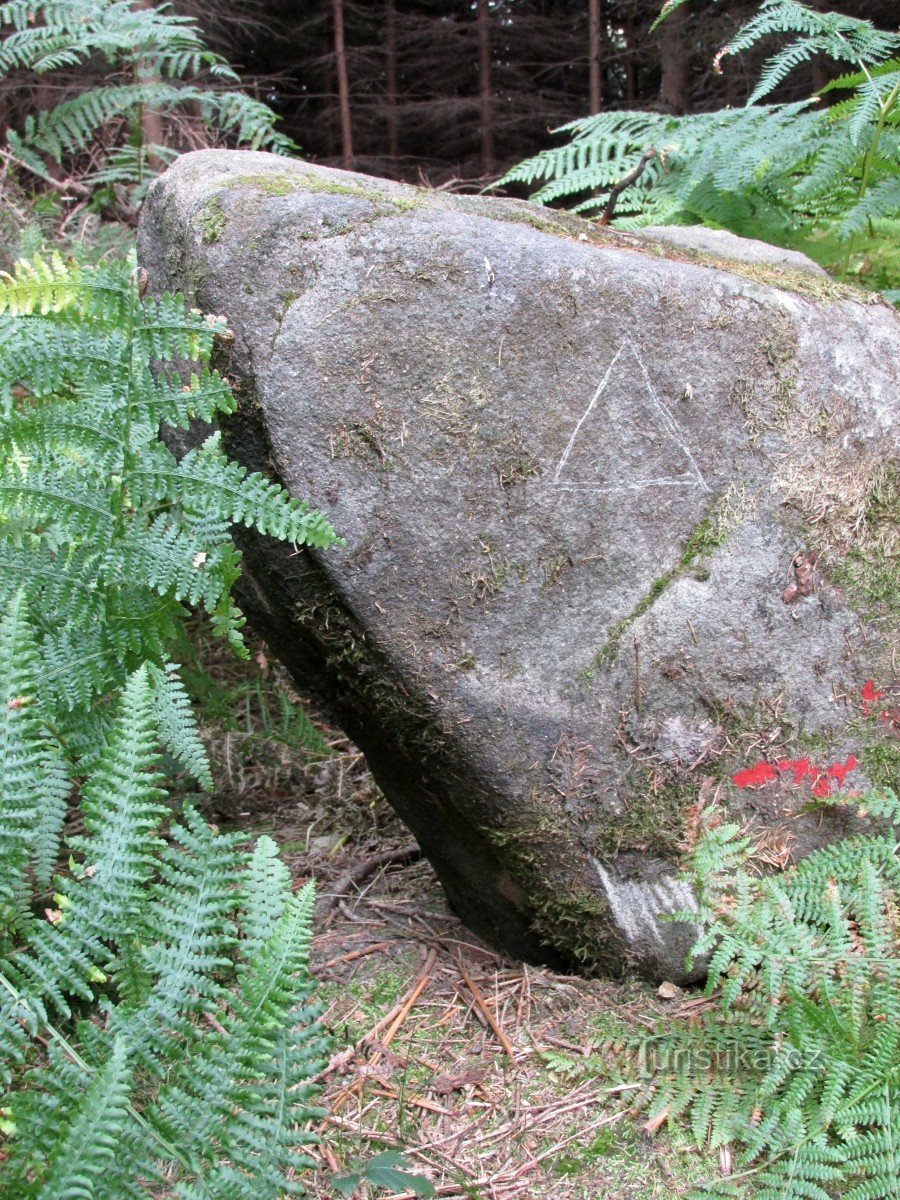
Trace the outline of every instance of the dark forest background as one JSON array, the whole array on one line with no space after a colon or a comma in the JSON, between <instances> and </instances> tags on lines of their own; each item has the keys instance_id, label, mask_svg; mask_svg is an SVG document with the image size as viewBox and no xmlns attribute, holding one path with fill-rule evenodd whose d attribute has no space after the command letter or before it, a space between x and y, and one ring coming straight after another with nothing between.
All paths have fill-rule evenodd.
<instances>
[{"instance_id":1,"label":"dark forest background","mask_svg":"<svg viewBox=\"0 0 900 1200\"><path fill-rule=\"evenodd\" d=\"M725 60L719 73L715 54L757 9L757 3L689 3L651 32L661 0L374 0L370 4L343 0L268 0L184 0L176 7L196 17L210 39L242 71L248 87L274 107L306 157L321 162L438 186L472 186L496 177L504 168L554 143L549 131L569 120L603 109L639 108L680 114L743 104L771 47ZM899 0L826 0L820 6L869 19L886 28L896 23ZM800 99L825 83L837 71L821 62L797 70L775 100Z\"/></svg>"}]
</instances>

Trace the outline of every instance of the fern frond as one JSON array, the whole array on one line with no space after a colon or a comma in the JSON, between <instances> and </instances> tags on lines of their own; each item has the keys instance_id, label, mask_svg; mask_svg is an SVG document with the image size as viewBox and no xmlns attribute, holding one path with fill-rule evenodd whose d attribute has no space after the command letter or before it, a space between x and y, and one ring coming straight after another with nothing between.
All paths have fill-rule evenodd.
<instances>
[{"instance_id":1,"label":"fern frond","mask_svg":"<svg viewBox=\"0 0 900 1200\"><path fill-rule=\"evenodd\" d=\"M38 698L40 663L37 645L30 630L24 594L20 591L8 602L0 624L0 930L4 935L25 905L24 871L32 864L39 887L47 888L58 854L59 840L71 787L61 750L48 731Z\"/></svg>"},{"instance_id":2,"label":"fern frond","mask_svg":"<svg viewBox=\"0 0 900 1200\"><path fill-rule=\"evenodd\" d=\"M178 674L178 666L167 662L162 668L148 664L148 673L151 683L156 726L163 744L176 761L196 778L206 789L211 790L213 785L209 763L205 748L200 738L197 723L188 694Z\"/></svg>"},{"instance_id":3,"label":"fern frond","mask_svg":"<svg viewBox=\"0 0 900 1200\"><path fill-rule=\"evenodd\" d=\"M307 1103L317 1089L303 1082L321 1069L327 1044L310 1023L320 1010L305 1003L312 986L306 976L314 895L309 885L300 894L285 897L285 911L267 939L250 958L230 1012L222 1015L223 1034L208 1040L188 1071L177 1066L160 1092L152 1119L160 1124L168 1139L187 1146L195 1159L204 1164L203 1183L230 1181L233 1186L235 1169L258 1179L265 1164L268 1183L284 1188L287 1168L305 1164L294 1152L297 1144L314 1139L294 1128L323 1113ZM270 1185L263 1194L274 1197L277 1193ZM301 1025L299 1036L290 1032L295 1023ZM290 1111L285 1103L288 1093L292 1101Z\"/></svg>"},{"instance_id":4,"label":"fern frond","mask_svg":"<svg viewBox=\"0 0 900 1200\"><path fill-rule=\"evenodd\" d=\"M694 879L706 875L699 911L705 930L694 952L710 953L707 991L720 993L720 1008L683 1027L663 1026L643 1053L648 1087L641 1101L655 1113L686 1119L698 1145L730 1145L737 1151L735 1180L752 1175L760 1194L800 1200L814 1195L886 1199L896 1179L900 1115L884 1100L900 1086L900 971L896 940L896 898L900 872L895 838L873 834L846 839L814 853L779 876L759 878L743 869L737 829L717 824L714 812L694 853ZM897 799L889 792L854 801L893 821L898 816ZM739 1184L723 1180L698 1192L709 1197L741 1194Z\"/></svg>"},{"instance_id":5,"label":"fern frond","mask_svg":"<svg viewBox=\"0 0 900 1200\"><path fill-rule=\"evenodd\" d=\"M141 579L146 586L159 594L213 611L238 575L239 556L230 541L223 539L223 544L216 546L212 539L199 536L167 513L162 513L146 526L139 527L123 537L107 554L104 564L104 575L110 585L121 584L122 580Z\"/></svg>"},{"instance_id":6,"label":"fern frond","mask_svg":"<svg viewBox=\"0 0 900 1200\"><path fill-rule=\"evenodd\" d=\"M876 63L889 57L900 43L898 36L875 29L869 21L844 16L838 13L818 11L794 0L764 0L757 15L744 25L726 48L726 54L736 54L751 48L763 38L775 34L796 34L801 35L767 62L759 82L748 100L748 104L754 104L775 89L794 68L817 54L824 54L836 61Z\"/></svg>"},{"instance_id":7,"label":"fern frond","mask_svg":"<svg viewBox=\"0 0 900 1200\"><path fill-rule=\"evenodd\" d=\"M290 138L275 129L277 117L267 105L240 92L207 92L198 97L202 117L211 125L235 136L239 143L254 149L265 149L273 153L284 155L296 153L299 148Z\"/></svg>"},{"instance_id":8,"label":"fern frond","mask_svg":"<svg viewBox=\"0 0 900 1200\"><path fill-rule=\"evenodd\" d=\"M141 1200L152 1187L167 1188L175 1170L177 1195L261 1200L297 1192L308 1122L319 1112L309 1104L323 1048L307 972L312 891L291 896L288 875L265 840L253 857L239 849L240 835L220 835L189 808L168 830L160 747L209 787L209 766L190 703L170 656L188 603L211 610L212 622L239 647L242 618L229 597L240 563L229 532L235 518L323 546L335 539L326 521L267 481L228 462L214 441L179 465L158 437L160 421L178 425L234 409L228 386L206 363L224 320L187 311L180 295L142 303L128 263L93 267L50 260L33 269L23 266L3 282L0 459L0 800L0 1076L13 1086L14 1129L4 1149L4 1186L25 1200L62 1196L107 1200ZM59 836L72 779L77 780L81 832L72 838L68 871L59 863ZM151 370L152 359L197 361L191 380ZM38 894L57 870L52 907ZM140 1090L140 1104L127 1099L132 1080ZM82 1008L90 1019L75 1022L73 1008ZM57 0L82 7L90 0Z\"/></svg>"},{"instance_id":9,"label":"fern frond","mask_svg":"<svg viewBox=\"0 0 900 1200\"><path fill-rule=\"evenodd\" d=\"M220 448L220 434L214 434L198 449L190 451L175 465L167 466L160 455L159 466L141 466L132 477L133 490L141 502L175 495L182 504L203 509L207 513L236 524L253 525L261 532L290 542L324 548L335 544L336 535L325 517L258 473L248 473L245 468L228 460Z\"/></svg>"},{"instance_id":10,"label":"fern frond","mask_svg":"<svg viewBox=\"0 0 900 1200\"><path fill-rule=\"evenodd\" d=\"M110 643L111 639L101 623L85 627L63 628L45 635L41 645L43 663L42 676L42 689L48 701L60 715L67 710L76 720L90 708L91 704L109 688L110 681L124 675L123 666Z\"/></svg>"},{"instance_id":11,"label":"fern frond","mask_svg":"<svg viewBox=\"0 0 900 1200\"><path fill-rule=\"evenodd\" d=\"M172 840L159 855L159 874L150 888L146 909L138 926L140 949L123 962L116 976L125 1001L108 1014L110 1030L124 1034L144 1068L162 1078L185 1053L186 1045L201 1039L192 1021L228 1006L230 996L223 982L237 943L236 913L239 895L233 885L243 857L237 851L240 835L218 835L188 806L182 823L171 826Z\"/></svg>"},{"instance_id":12,"label":"fern frond","mask_svg":"<svg viewBox=\"0 0 900 1200\"><path fill-rule=\"evenodd\" d=\"M154 172L174 155L173 147L122 142L123 130L140 128L140 113L149 109L165 116L190 105L209 127L253 148L288 154L297 147L275 128L276 116L267 106L240 92L220 90L239 81L227 61L206 46L194 21L174 13L167 5L137 4L132 0L37 0L28 7L12 3L0 6L0 76L23 70L40 75L77 68L91 59L106 59L111 69L108 81L25 119L20 128L7 130L7 146L19 166L50 182L47 161L59 163L101 143L105 156L85 179L90 188L127 188L132 204L141 201Z\"/></svg>"},{"instance_id":13,"label":"fern frond","mask_svg":"<svg viewBox=\"0 0 900 1200\"><path fill-rule=\"evenodd\" d=\"M838 227L838 236L841 241L847 241L855 235L864 231L873 221L897 217L900 213L900 175L875 182L846 214Z\"/></svg>"},{"instance_id":14,"label":"fern frond","mask_svg":"<svg viewBox=\"0 0 900 1200\"><path fill-rule=\"evenodd\" d=\"M124 690L121 711L106 748L82 789L81 802L85 834L72 840L72 847L83 855L84 875L65 887L58 923L36 925L29 933L28 948L13 959L18 975L40 985L36 994L50 994L62 1012L67 1010L65 991L90 997L86 984L109 964L109 956L101 944L122 935L142 906L143 891L154 870L158 851L162 844L156 832L168 810L162 805L152 696L146 668L141 668L130 678Z\"/></svg>"},{"instance_id":15,"label":"fern frond","mask_svg":"<svg viewBox=\"0 0 900 1200\"><path fill-rule=\"evenodd\" d=\"M145 83L107 85L86 91L73 99L64 101L53 108L26 117L20 132L16 132L14 147L20 155L23 149L48 156L59 164L66 155L77 154L91 144L99 129L113 121L145 108L167 110L179 104L199 100L202 90L154 81Z\"/></svg>"},{"instance_id":16,"label":"fern frond","mask_svg":"<svg viewBox=\"0 0 900 1200\"><path fill-rule=\"evenodd\" d=\"M261 949L269 939L283 916L290 885L290 873L278 855L276 844L269 838L263 835L257 842L251 857L247 872L242 925L244 934L253 950Z\"/></svg>"},{"instance_id":17,"label":"fern frond","mask_svg":"<svg viewBox=\"0 0 900 1200\"><path fill-rule=\"evenodd\" d=\"M160 167L168 167L179 155L174 148L160 144L143 142L138 145L127 144L112 147L104 161L84 178L84 184L92 189L111 188L117 185L127 186L134 201L143 202L147 190Z\"/></svg>"},{"instance_id":18,"label":"fern frond","mask_svg":"<svg viewBox=\"0 0 900 1200\"><path fill-rule=\"evenodd\" d=\"M120 330L111 327L92 311L90 330L78 319L72 322L54 317L29 316L29 336L26 342L21 337L21 326L17 319L0 318L0 397L3 401L4 415L9 416L17 406L13 403L12 388L17 384L26 388L33 399L45 399L52 396L71 396L77 391L87 395L121 374L124 380L124 361L125 341ZM18 408L23 419L28 415L21 403Z\"/></svg>"},{"instance_id":19,"label":"fern frond","mask_svg":"<svg viewBox=\"0 0 900 1200\"><path fill-rule=\"evenodd\" d=\"M236 411L236 402L229 386L218 372L204 369L199 375L192 374L188 383L183 383L179 377L163 377L147 381L150 386L142 389L137 401L141 411L147 420L158 425L162 422L186 430L194 418L210 423L221 413L226 414Z\"/></svg>"},{"instance_id":20,"label":"fern frond","mask_svg":"<svg viewBox=\"0 0 900 1200\"><path fill-rule=\"evenodd\" d=\"M877 30L869 21L818 11L794 0L765 0L756 16L739 30L725 51L738 54L772 34L791 39L766 63L746 108L673 117L652 113L603 113L559 128L570 140L511 168L499 184L524 183L533 189L531 199L544 205L566 199L576 211L590 216L605 208L608 190L635 166L646 149L653 146L657 154L636 184L617 199L617 220L624 228L653 223L702 223L756 236L760 226L786 234L809 226L812 221L841 221L841 237L850 238L868 222L895 215L896 150L893 129L900 116L894 58L900 45L898 35ZM811 100L790 104L759 104L798 66L822 54L838 61L856 63L860 69L842 77L841 86L855 88L853 97L829 109L816 109ZM681 0L669 0L660 19L680 6Z\"/></svg>"},{"instance_id":21,"label":"fern frond","mask_svg":"<svg viewBox=\"0 0 900 1200\"><path fill-rule=\"evenodd\" d=\"M13 414L0 430L0 456L11 455L28 456L32 458L45 455L47 451L64 456L81 456L83 461L90 460L92 469L101 474L112 469L113 465L121 462L125 446L121 433L114 429L99 429L93 424L83 420L59 407L36 408Z\"/></svg>"},{"instance_id":22,"label":"fern frond","mask_svg":"<svg viewBox=\"0 0 900 1200\"><path fill-rule=\"evenodd\" d=\"M900 797L893 789L885 787L873 789L866 795L862 809L865 814L886 819L895 825L900 825ZM846 799L843 803L850 803Z\"/></svg>"},{"instance_id":23,"label":"fern frond","mask_svg":"<svg viewBox=\"0 0 900 1200\"><path fill-rule=\"evenodd\" d=\"M133 350L143 363L164 361L176 358L190 361L207 360L212 352L215 337L228 331L224 318L214 315L203 315L197 309L188 310L183 295L167 293L159 297L149 297L144 300L136 327L133 333Z\"/></svg>"},{"instance_id":24,"label":"fern frond","mask_svg":"<svg viewBox=\"0 0 900 1200\"><path fill-rule=\"evenodd\" d=\"M0 512L9 521L36 533L47 533L48 527L67 527L71 530L78 530L81 537L87 540L94 539L102 543L108 538L114 518L109 503L104 503L91 488L75 485L68 479L62 487L57 476L49 471L33 471L26 479L0 478Z\"/></svg>"},{"instance_id":25,"label":"fern frond","mask_svg":"<svg viewBox=\"0 0 900 1200\"><path fill-rule=\"evenodd\" d=\"M0 72L23 68L42 73L83 62L94 54L102 54L110 61L123 58L132 63L152 58L155 66L184 55L195 56L197 65L220 62L219 57L205 50L194 23L163 8L136 8L132 3L103 1L90 3L36 1L26 5L11 4L0 6L0 25L11 25L16 32L8 35L0 45Z\"/></svg>"},{"instance_id":26,"label":"fern frond","mask_svg":"<svg viewBox=\"0 0 900 1200\"><path fill-rule=\"evenodd\" d=\"M37 255L30 260L19 260L11 273L0 273L0 313L9 313L16 316L67 312L122 326L124 313L131 307L133 286L127 264L103 264L84 268L77 263L64 261L57 251L53 251L48 260Z\"/></svg>"},{"instance_id":27,"label":"fern frond","mask_svg":"<svg viewBox=\"0 0 900 1200\"><path fill-rule=\"evenodd\" d=\"M6 978L0 973L0 1081L7 1086L26 1061L30 1037L38 1031L39 1025L32 1008L20 998L19 994Z\"/></svg>"},{"instance_id":28,"label":"fern frond","mask_svg":"<svg viewBox=\"0 0 900 1200\"><path fill-rule=\"evenodd\" d=\"M865 135L875 126L879 119L895 120L893 104L900 90L900 66L888 71L882 71L863 80L859 85L854 96L830 112L831 120L849 118L848 128L851 139L857 146L865 141Z\"/></svg>"},{"instance_id":29,"label":"fern frond","mask_svg":"<svg viewBox=\"0 0 900 1200\"><path fill-rule=\"evenodd\" d=\"M29 314L38 311L44 314L51 312L57 313L74 304L76 279L72 268L64 262L58 252L54 251L48 261L37 256L33 261L23 260L16 263L12 273L0 273L0 312L9 312L15 315Z\"/></svg>"},{"instance_id":30,"label":"fern frond","mask_svg":"<svg viewBox=\"0 0 900 1200\"><path fill-rule=\"evenodd\" d=\"M99 1069L84 1092L76 1109L67 1122L57 1127L60 1131L56 1142L48 1156L48 1172L36 1195L38 1200L83 1200L94 1195L96 1185L113 1162L117 1153L119 1141L129 1118L128 1103L131 1085L131 1075L125 1042L117 1038L107 1063Z\"/></svg>"}]
</instances>

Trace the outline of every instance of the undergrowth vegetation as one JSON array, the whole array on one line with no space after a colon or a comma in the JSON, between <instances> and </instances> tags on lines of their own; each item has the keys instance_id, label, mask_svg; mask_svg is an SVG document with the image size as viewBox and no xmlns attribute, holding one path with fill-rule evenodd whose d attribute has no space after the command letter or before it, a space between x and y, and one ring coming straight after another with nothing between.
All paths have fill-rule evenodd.
<instances>
[{"instance_id":1,"label":"undergrowth vegetation","mask_svg":"<svg viewBox=\"0 0 900 1200\"><path fill-rule=\"evenodd\" d=\"M187 308L181 296L146 297L140 273L118 246L112 262L34 253L0 279L0 1071L0 1194L14 1200L122 1200L129 1197L253 1200L300 1194L317 1109L313 1083L328 1048L308 972L313 888L295 889L272 839L217 831L191 801L212 786L213 770L191 700L198 699L247 755L276 746L326 761L330 748L289 691L256 687L252 698L208 676L196 652L198 621L236 656L246 656L241 616L230 595L241 565L229 531L236 522L297 545L325 551L338 540L324 516L228 459L215 435L176 460L159 432L234 411L232 392L209 358L232 338L224 318ZM709 956L708 1007L628 1043L643 1072L627 1102L653 1133L666 1123L718 1157L722 1178L695 1193L814 1200L878 1200L895 1194L900 1170L900 995L897 961L900 808L895 743L881 742L865 768L878 789L859 799L876 830L818 852L777 877L760 877L741 831L711 811L689 867L700 910L680 915L703 928L694 956ZM533 198L597 216L624 178L642 169L616 199L624 225L697 221L798 246L846 273L856 253L860 277L887 292L898 283L896 251L884 243L900 226L900 39L861 21L785 0L768 0L723 52L723 60L774 34L782 38L746 108L687 116L609 111L565 127L571 141L515 167L502 182L540 185ZM270 109L235 89L232 69L205 46L195 24L163 7L122 0L14 0L0 5L0 73L55 76L106 60L108 77L24 118L7 136L6 165L48 190L36 203L55 220L61 194L132 221L151 177L183 149L222 138L287 153ZM334 1178L338 1192L387 1187L433 1193L391 1150ZM848 67L816 100L765 104L791 70L816 54ZM843 581L893 611L897 599L892 559L873 586L871 556L849 556ZM604 1155L613 1134L604 1128L591 1143L568 1138L556 1164L561 1177ZM547 1069L588 1069L559 1052Z\"/></svg>"},{"instance_id":2,"label":"undergrowth vegetation","mask_svg":"<svg viewBox=\"0 0 900 1200\"><path fill-rule=\"evenodd\" d=\"M8 0L0 9L0 77L60 76L62 89L71 93L57 104L26 115L20 127L7 130L8 155L16 165L54 187L59 185L50 168L64 167L80 176L76 182L69 177L64 186L101 204L114 203L119 192L131 207L140 203L154 174L172 161L183 149L196 148L219 136L253 148L285 153L297 147L275 129L276 114L266 105L234 87L239 77L222 57L207 48L194 22L173 12L169 5L136 4L129 0ZM106 63L105 74L95 87L72 86L73 71L99 58Z\"/></svg>"},{"instance_id":3,"label":"undergrowth vegetation","mask_svg":"<svg viewBox=\"0 0 900 1200\"><path fill-rule=\"evenodd\" d=\"M238 521L301 545L330 546L336 539L326 519L269 482L227 461L215 437L177 462L159 437L160 423L181 427L234 406L226 382L206 365L215 339L229 337L224 320L187 311L180 296L146 299L131 263L78 267L57 257L22 264L0 282L0 398L3 414L0 490L0 669L2 676L0 875L0 1053L5 1081L3 1194L48 1200L159 1195L255 1199L298 1193L313 1089L303 1082L318 1070L325 1046L306 970L313 896L311 885L296 893L270 839L249 850L207 825L189 805L177 818L167 803L162 751L206 785L210 772L186 691L169 653L189 604L207 611L214 628L240 654L242 618L229 597L239 561L228 531Z\"/></svg>"},{"instance_id":4,"label":"undergrowth vegetation","mask_svg":"<svg viewBox=\"0 0 900 1200\"><path fill-rule=\"evenodd\" d=\"M692 856L690 874L700 910L679 915L703 926L692 957L709 961L706 991L717 1003L692 1020L658 1026L653 1035L631 1040L643 1067L643 1088L636 1104L649 1109L648 1130L667 1122L687 1129L698 1147L718 1152L722 1179L696 1192L697 1197L752 1196L761 1200L882 1200L895 1195L900 1170L900 959L897 954L900 802L889 788L846 801L874 820L881 830L849 838L814 853L781 875L761 878L753 869L753 844L713 809L705 814L705 829Z\"/></svg>"},{"instance_id":5,"label":"undergrowth vegetation","mask_svg":"<svg viewBox=\"0 0 900 1200\"><path fill-rule=\"evenodd\" d=\"M801 243L823 229L831 231L840 246L840 266L846 274L856 238L875 237L881 223L900 216L900 36L876 29L870 21L818 10L793 0L765 0L759 11L718 55L716 65L776 34L788 39L767 62L745 107L679 116L650 112L610 111L572 122L557 131L569 136L565 145L541 153L511 169L500 183L538 185L531 198L542 203L567 202L584 215L597 216L606 211L611 191L634 178L617 196L617 213L623 225L704 224L775 241ZM794 69L818 55L842 65L846 70L811 99L787 104L764 103ZM663 21L683 0L671 0L662 13Z\"/></svg>"}]
</instances>

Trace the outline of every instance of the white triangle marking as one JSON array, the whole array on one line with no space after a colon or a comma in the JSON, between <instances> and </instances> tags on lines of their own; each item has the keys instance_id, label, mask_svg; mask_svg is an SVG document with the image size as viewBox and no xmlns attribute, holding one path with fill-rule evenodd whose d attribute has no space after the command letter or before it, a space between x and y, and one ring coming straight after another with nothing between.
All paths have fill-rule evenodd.
<instances>
[{"instance_id":1,"label":"white triangle marking","mask_svg":"<svg viewBox=\"0 0 900 1200\"><path fill-rule=\"evenodd\" d=\"M674 417L654 389L645 365L634 343L629 339L625 339L612 359L586 409L574 428L554 474L553 484L564 490L582 490L597 493L611 493L646 489L653 486L674 487L698 487L706 492L710 491ZM643 376L651 402L660 416L662 426L685 456L689 468L682 475L640 480L628 484L608 487L599 482L567 482L561 479L582 427L596 406L606 387L613 369L627 347L637 363Z\"/></svg>"}]
</instances>

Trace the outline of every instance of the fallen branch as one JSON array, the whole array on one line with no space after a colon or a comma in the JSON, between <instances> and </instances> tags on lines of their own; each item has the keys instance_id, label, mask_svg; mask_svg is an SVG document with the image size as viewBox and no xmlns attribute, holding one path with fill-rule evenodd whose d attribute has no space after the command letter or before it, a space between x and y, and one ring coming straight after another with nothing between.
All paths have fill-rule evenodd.
<instances>
[{"instance_id":1,"label":"fallen branch","mask_svg":"<svg viewBox=\"0 0 900 1200\"><path fill-rule=\"evenodd\" d=\"M635 168L620 180L611 188L607 204L597 223L603 226L607 225L614 215L615 208L620 195L640 177L647 165L656 155L655 148L650 147L644 153Z\"/></svg>"},{"instance_id":2,"label":"fallen branch","mask_svg":"<svg viewBox=\"0 0 900 1200\"><path fill-rule=\"evenodd\" d=\"M385 941L373 943L361 948L343 955L332 958L325 962L318 970L325 970L340 963L347 963L355 961L370 954L391 948L392 943Z\"/></svg>"},{"instance_id":3,"label":"fallen branch","mask_svg":"<svg viewBox=\"0 0 900 1200\"><path fill-rule=\"evenodd\" d=\"M432 973L437 957L436 951L430 950L421 973L407 996L372 1028L356 1046L378 1039L381 1046L388 1047L431 978ZM338 1114L353 1091L361 1089L361 1080L358 1079L338 1093L332 1103L332 1114ZM383 1050L376 1050L369 1060L369 1067L377 1066L383 1057ZM334 1060L317 1078L330 1072L338 1063ZM383 1037L379 1037L382 1029L386 1029Z\"/></svg>"},{"instance_id":4,"label":"fallen branch","mask_svg":"<svg viewBox=\"0 0 900 1200\"><path fill-rule=\"evenodd\" d=\"M398 1017L420 993L428 979L437 954L433 950L426 961L425 970L408 993L394 1006L371 1028L347 1047L333 1056L327 1065L308 1082L315 1083L320 1082L335 1071L350 1064L359 1049L367 1042L377 1041L382 1031L395 1023Z\"/></svg>"},{"instance_id":5,"label":"fallen branch","mask_svg":"<svg viewBox=\"0 0 900 1200\"><path fill-rule=\"evenodd\" d=\"M317 919L320 923L332 910L353 885L360 883L376 870L389 865L410 863L418 860L422 856L418 845L413 844L404 847L381 851L366 858L335 879L331 885L331 890L320 898L318 905ZM299 880L295 887L301 886Z\"/></svg>"},{"instance_id":6,"label":"fallen branch","mask_svg":"<svg viewBox=\"0 0 900 1200\"><path fill-rule=\"evenodd\" d=\"M407 999L381 1040L383 1045L389 1045L411 1010L422 991L430 980L437 956L436 951L431 950L428 954L423 970ZM380 1052L376 1052L372 1059L373 1063L379 1061L382 1056Z\"/></svg>"},{"instance_id":7,"label":"fallen branch","mask_svg":"<svg viewBox=\"0 0 900 1200\"><path fill-rule=\"evenodd\" d=\"M457 957L456 961L460 974L468 987L479 1009L511 1061L515 1062L515 1053L507 1037L493 1013L488 1006L480 991L466 970L461 957Z\"/></svg>"},{"instance_id":8,"label":"fallen branch","mask_svg":"<svg viewBox=\"0 0 900 1200\"><path fill-rule=\"evenodd\" d=\"M8 163L26 170L35 175L51 188L64 195L71 194L88 198L91 194L90 189L85 185L70 177L60 181L51 176L48 172L40 171L5 148L0 150L0 156Z\"/></svg>"}]
</instances>

